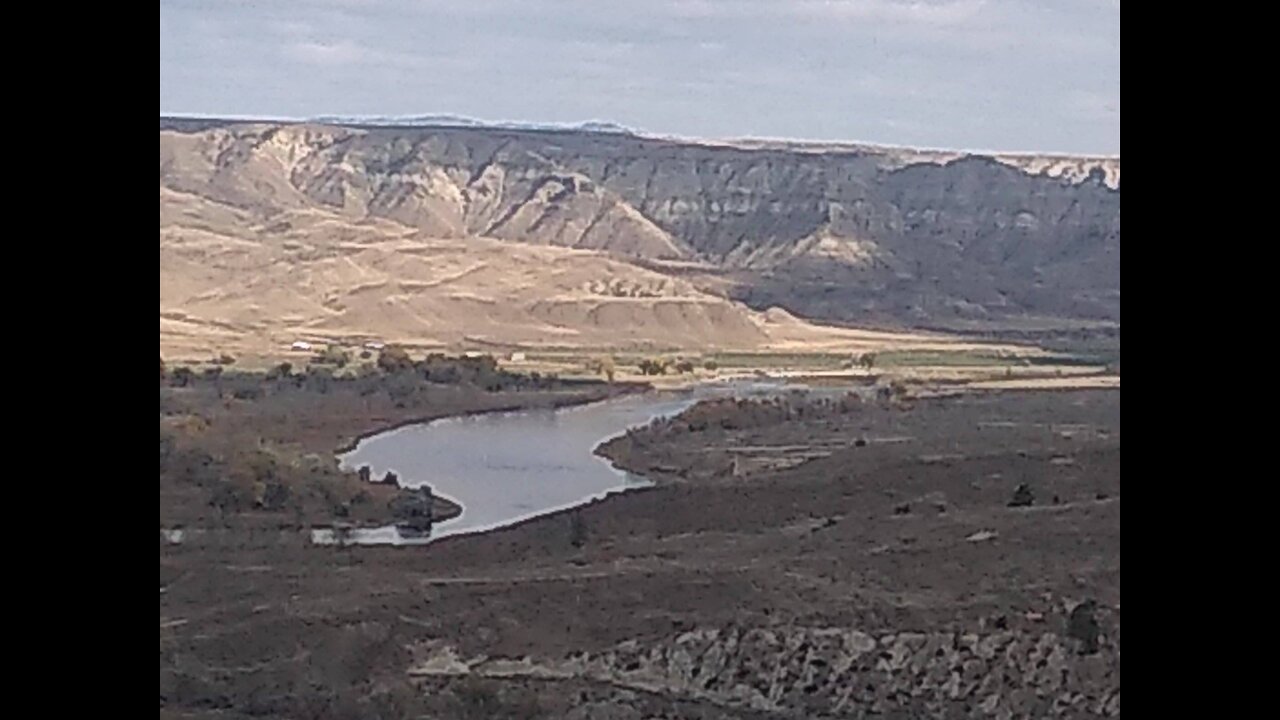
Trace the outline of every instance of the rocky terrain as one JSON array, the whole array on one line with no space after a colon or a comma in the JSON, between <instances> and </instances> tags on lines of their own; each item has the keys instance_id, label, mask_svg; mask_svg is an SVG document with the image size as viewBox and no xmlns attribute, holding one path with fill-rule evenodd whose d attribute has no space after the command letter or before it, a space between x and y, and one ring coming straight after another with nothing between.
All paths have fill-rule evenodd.
<instances>
[{"instance_id":1,"label":"rocky terrain","mask_svg":"<svg viewBox=\"0 0 1280 720\"><path fill-rule=\"evenodd\" d=\"M1007 619L981 633L939 632L886 633L879 638L849 627L734 627L697 629L646 642L627 641L597 654L585 653L556 661L482 659L466 664L447 650L426 652L411 676L477 675L492 678L585 679L614 686L687 697L730 708L764 711L778 717L844 716L859 717L909 713L916 717L1113 717L1119 715L1119 622L1107 610L1100 625L1096 606L1081 603L1075 630L1038 633L1009 630Z\"/></svg>"},{"instance_id":2,"label":"rocky terrain","mask_svg":"<svg viewBox=\"0 0 1280 720\"><path fill-rule=\"evenodd\" d=\"M897 391L880 400L779 400L705 403L674 419L634 431L601 449L621 465L648 473L658 485L481 535L451 537L422 548L318 548L267 529L219 543L160 543L160 716L176 718L665 718L889 717L1100 718L1120 713L1120 442L1118 390L1049 392L990 392L921 400ZM336 417L315 436L330 436L344 421ZM271 418L272 400L247 417Z\"/></svg>"},{"instance_id":3,"label":"rocky terrain","mask_svg":"<svg viewBox=\"0 0 1280 720\"><path fill-rule=\"evenodd\" d=\"M530 295L546 301L619 280L665 297L666 317L693 315L688 330L743 347L767 341L744 326L751 315L726 300L740 300L758 311L777 306L805 318L840 324L965 329L1065 324L1068 328L1119 323L1119 159L976 155L859 146L691 142L612 133L455 127L346 127L309 124L277 125L161 118L160 141L162 309L175 324L201 296L198 292L164 293L167 276L180 286L194 274L165 263L164 253L195 244L232 259L257 244L290 256L272 261L294 263L309 252L338 258L333 274L364 263L344 259L336 249L395 250L390 259L435 256L421 244L468 240L449 252L485 254L492 247L476 239L544 246L542 254L515 257L532 279ZM401 309L422 287L384 288L381 279L350 278L342 288L359 287L394 313L423 314ZM537 267L558 262L592 267L589 278L566 287ZM320 326L337 311L320 296L287 313ZM532 322L572 335L592 320L558 318L546 307ZM245 290L246 304L277 313L265 291ZM650 303L629 303L627 309L666 323ZM558 248L596 251L584 257L554 253ZM450 276L411 278L428 284ZM600 306L579 304L569 315Z\"/></svg>"}]
</instances>

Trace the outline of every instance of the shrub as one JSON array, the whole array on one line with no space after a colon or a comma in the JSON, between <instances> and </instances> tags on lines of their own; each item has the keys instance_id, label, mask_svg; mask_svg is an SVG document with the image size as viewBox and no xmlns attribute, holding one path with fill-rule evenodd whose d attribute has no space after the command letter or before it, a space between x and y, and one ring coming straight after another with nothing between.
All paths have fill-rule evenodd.
<instances>
[{"instance_id":1,"label":"shrub","mask_svg":"<svg viewBox=\"0 0 1280 720\"><path fill-rule=\"evenodd\" d=\"M333 365L340 368L344 367L350 360L350 354L346 351L339 347L331 345L327 347L313 358L313 362L318 364Z\"/></svg>"},{"instance_id":2,"label":"shrub","mask_svg":"<svg viewBox=\"0 0 1280 720\"><path fill-rule=\"evenodd\" d=\"M247 504L251 490L238 483L224 481L219 483L210 495L210 505L217 508L224 513L235 512Z\"/></svg>"},{"instance_id":3,"label":"shrub","mask_svg":"<svg viewBox=\"0 0 1280 720\"><path fill-rule=\"evenodd\" d=\"M411 376L404 375L388 379L385 383L385 388L390 399L400 401L405 400L416 393L419 388L419 382Z\"/></svg>"},{"instance_id":4,"label":"shrub","mask_svg":"<svg viewBox=\"0 0 1280 720\"><path fill-rule=\"evenodd\" d=\"M283 362L268 371L265 376L267 380L273 380L290 377L292 370L292 364L288 362Z\"/></svg>"},{"instance_id":5,"label":"shrub","mask_svg":"<svg viewBox=\"0 0 1280 720\"><path fill-rule=\"evenodd\" d=\"M334 374L332 369L327 367L321 367L312 365L307 368L307 372L305 378L305 386L310 389L321 394L325 394L329 392L330 386L334 379Z\"/></svg>"},{"instance_id":6,"label":"shrub","mask_svg":"<svg viewBox=\"0 0 1280 720\"><path fill-rule=\"evenodd\" d=\"M594 358L587 363L588 372L605 375L609 382L613 382L616 371L616 365L612 356L605 356L598 358Z\"/></svg>"},{"instance_id":7,"label":"shrub","mask_svg":"<svg viewBox=\"0 0 1280 720\"><path fill-rule=\"evenodd\" d=\"M1034 496L1029 486L1025 483L1019 485L1015 490L1014 495L1007 505L1010 507L1028 507L1034 504Z\"/></svg>"},{"instance_id":8,"label":"shrub","mask_svg":"<svg viewBox=\"0 0 1280 720\"><path fill-rule=\"evenodd\" d=\"M638 368L642 375L660 375L665 374L668 364L662 361L647 358L639 361Z\"/></svg>"},{"instance_id":9,"label":"shrub","mask_svg":"<svg viewBox=\"0 0 1280 720\"><path fill-rule=\"evenodd\" d=\"M1075 607L1070 614L1068 622L1068 635L1080 642L1080 653L1085 654L1093 654L1098 652L1099 646L1100 627L1095 616L1097 605L1094 600L1086 600Z\"/></svg>"},{"instance_id":10,"label":"shrub","mask_svg":"<svg viewBox=\"0 0 1280 720\"><path fill-rule=\"evenodd\" d=\"M392 373L413 367L413 362L408 353L403 347L396 345L390 345L383 348L378 357L377 362L378 368L387 373Z\"/></svg>"},{"instance_id":11,"label":"shrub","mask_svg":"<svg viewBox=\"0 0 1280 720\"><path fill-rule=\"evenodd\" d=\"M171 385L178 387L184 387L189 384L193 377L193 371L189 368L184 366L174 369L171 375Z\"/></svg>"},{"instance_id":12,"label":"shrub","mask_svg":"<svg viewBox=\"0 0 1280 720\"><path fill-rule=\"evenodd\" d=\"M281 482L266 482L257 484L256 491L255 504L264 509L272 511L278 511L284 508L290 497L290 492L288 486Z\"/></svg>"}]
</instances>

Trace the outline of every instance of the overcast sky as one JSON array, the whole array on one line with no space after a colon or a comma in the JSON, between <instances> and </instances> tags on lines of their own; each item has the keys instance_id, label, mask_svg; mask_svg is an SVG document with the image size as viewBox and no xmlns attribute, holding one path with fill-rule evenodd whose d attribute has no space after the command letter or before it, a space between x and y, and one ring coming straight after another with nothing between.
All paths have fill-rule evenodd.
<instances>
[{"instance_id":1,"label":"overcast sky","mask_svg":"<svg viewBox=\"0 0 1280 720\"><path fill-rule=\"evenodd\" d=\"M161 0L160 5L160 113L261 116L458 114L487 120L566 122L606 120L653 133L714 138L753 137L841 140L946 148L1116 154L1120 151L1120 0Z\"/></svg>"}]
</instances>

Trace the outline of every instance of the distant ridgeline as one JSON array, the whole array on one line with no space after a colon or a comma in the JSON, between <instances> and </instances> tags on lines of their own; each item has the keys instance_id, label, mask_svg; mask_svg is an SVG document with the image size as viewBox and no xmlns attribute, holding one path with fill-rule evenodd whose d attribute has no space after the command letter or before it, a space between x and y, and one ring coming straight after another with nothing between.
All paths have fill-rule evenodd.
<instances>
[{"instance_id":1,"label":"distant ridgeline","mask_svg":"<svg viewBox=\"0 0 1280 720\"><path fill-rule=\"evenodd\" d=\"M273 182L294 200L355 218L383 218L442 237L485 236L505 241L600 250L762 309L777 306L804 317L849 324L879 323L935 328L1015 327L1044 319L1118 325L1120 314L1120 159L1116 158L964 153L844 144L761 141L710 142L645 137L607 122L565 126L481 122L449 115L408 118L320 118L304 124L161 117L161 187L241 206L269 201L243 194L250 173L277 173Z\"/></svg>"}]
</instances>

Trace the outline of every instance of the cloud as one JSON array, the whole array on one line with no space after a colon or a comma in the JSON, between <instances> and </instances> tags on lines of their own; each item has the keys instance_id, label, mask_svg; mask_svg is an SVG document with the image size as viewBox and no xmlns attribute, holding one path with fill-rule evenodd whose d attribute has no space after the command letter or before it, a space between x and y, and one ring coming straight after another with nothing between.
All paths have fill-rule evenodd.
<instances>
[{"instance_id":1,"label":"cloud","mask_svg":"<svg viewBox=\"0 0 1280 720\"><path fill-rule=\"evenodd\" d=\"M789 8L798 15L833 20L948 26L962 25L974 19L988 4L986 0L799 0L793 3L779 3L784 7Z\"/></svg>"},{"instance_id":2,"label":"cloud","mask_svg":"<svg viewBox=\"0 0 1280 720\"><path fill-rule=\"evenodd\" d=\"M334 68L347 67L363 67L375 71L391 69L422 69L429 66L444 67L457 65L448 58L434 58L427 54L391 51L372 48L349 39L335 41L298 40L286 43L281 49L281 55L287 60L305 65Z\"/></svg>"},{"instance_id":3,"label":"cloud","mask_svg":"<svg viewBox=\"0 0 1280 720\"><path fill-rule=\"evenodd\" d=\"M448 112L483 118L570 122L602 118L655 132L708 137L759 135L953 147L1107 153L1119 152L1119 9L1113 0L468 0L294 0L290 2L161 0L161 107L163 111L299 117L334 114L405 115Z\"/></svg>"},{"instance_id":4,"label":"cloud","mask_svg":"<svg viewBox=\"0 0 1280 720\"><path fill-rule=\"evenodd\" d=\"M287 36L299 36L308 37L315 34L316 30L315 26L311 23L303 21L290 20L271 22L270 27L279 34Z\"/></svg>"},{"instance_id":5,"label":"cloud","mask_svg":"<svg viewBox=\"0 0 1280 720\"><path fill-rule=\"evenodd\" d=\"M347 65L373 61L375 56L367 49L351 41L345 41L331 44L309 41L291 42L283 47L283 53L286 58L311 65L328 66Z\"/></svg>"},{"instance_id":6,"label":"cloud","mask_svg":"<svg viewBox=\"0 0 1280 720\"><path fill-rule=\"evenodd\" d=\"M988 4L988 0L672 0L657 6L657 12L681 18L722 19L776 19L840 21L888 22L907 24L951 25L960 24L974 17Z\"/></svg>"}]
</instances>

